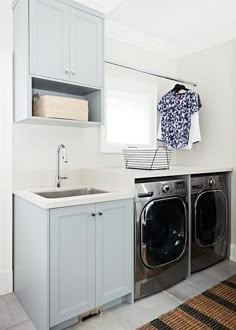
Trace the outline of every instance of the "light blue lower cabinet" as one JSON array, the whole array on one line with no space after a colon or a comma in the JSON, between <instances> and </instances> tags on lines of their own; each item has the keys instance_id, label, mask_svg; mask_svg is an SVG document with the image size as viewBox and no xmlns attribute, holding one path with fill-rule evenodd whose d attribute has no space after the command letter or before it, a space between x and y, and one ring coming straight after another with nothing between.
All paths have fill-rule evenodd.
<instances>
[{"instance_id":1,"label":"light blue lower cabinet","mask_svg":"<svg viewBox=\"0 0 236 330\"><path fill-rule=\"evenodd\" d=\"M50 211L50 327L54 326L85 312L95 307L95 223L94 217L90 216L94 210L94 204L90 205L70 207L54 209Z\"/></svg>"},{"instance_id":2,"label":"light blue lower cabinet","mask_svg":"<svg viewBox=\"0 0 236 330\"><path fill-rule=\"evenodd\" d=\"M14 292L38 330L61 330L78 321L78 316L96 308L107 308L125 299L132 302L133 272L133 203L132 199L77 206L67 207L45 210L19 197L14 196Z\"/></svg>"},{"instance_id":3,"label":"light blue lower cabinet","mask_svg":"<svg viewBox=\"0 0 236 330\"><path fill-rule=\"evenodd\" d=\"M70 207L54 209L50 210L50 250L50 327L57 325L75 317L90 310L108 303L128 294L132 292L133 244L133 200L121 200L94 204Z\"/></svg>"},{"instance_id":4,"label":"light blue lower cabinet","mask_svg":"<svg viewBox=\"0 0 236 330\"><path fill-rule=\"evenodd\" d=\"M101 306L130 293L132 289L133 245L133 204L131 200L100 203L96 204L96 278L96 306Z\"/></svg>"}]
</instances>

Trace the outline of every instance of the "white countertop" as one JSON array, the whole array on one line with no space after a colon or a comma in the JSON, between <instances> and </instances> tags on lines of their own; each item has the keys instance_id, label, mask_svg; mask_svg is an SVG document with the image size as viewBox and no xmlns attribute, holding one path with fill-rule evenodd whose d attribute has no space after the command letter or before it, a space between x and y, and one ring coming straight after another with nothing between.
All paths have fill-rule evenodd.
<instances>
[{"instance_id":1,"label":"white countertop","mask_svg":"<svg viewBox=\"0 0 236 330\"><path fill-rule=\"evenodd\" d=\"M22 198L44 209L49 209L63 207L81 205L117 200L131 198L133 198L133 193L129 192L109 192L90 195L78 196L58 198L46 198L36 194L42 192L52 192L60 190L61 191L74 190L86 187L81 185L72 186L68 185L68 186L61 188L53 188L45 187L26 189L14 189L13 191L14 195Z\"/></svg>"},{"instance_id":2,"label":"white countertop","mask_svg":"<svg viewBox=\"0 0 236 330\"><path fill-rule=\"evenodd\" d=\"M68 185L62 188L42 187L30 188L14 189L13 193L17 196L22 198L44 209L48 209L94 203L131 198L133 198L135 194L135 179L146 178L180 176L186 175L214 173L231 172L233 168L229 167L172 167L168 170L149 171L143 170L133 170L121 168L111 168L89 169L85 169L81 170L81 185ZM107 193L103 193L90 195L72 197L56 198L46 198L35 194L38 192L49 192L54 191L73 190L86 187L91 187L107 191Z\"/></svg>"},{"instance_id":3,"label":"white countertop","mask_svg":"<svg viewBox=\"0 0 236 330\"><path fill-rule=\"evenodd\" d=\"M95 171L98 173L104 172L113 174L114 175L123 175L127 177L135 179L144 178L160 177L177 176L187 175L200 174L217 173L228 172L232 172L234 168L230 167L208 167L178 166L173 166L168 170L138 170L134 169L116 168L106 168L96 169Z\"/></svg>"}]
</instances>

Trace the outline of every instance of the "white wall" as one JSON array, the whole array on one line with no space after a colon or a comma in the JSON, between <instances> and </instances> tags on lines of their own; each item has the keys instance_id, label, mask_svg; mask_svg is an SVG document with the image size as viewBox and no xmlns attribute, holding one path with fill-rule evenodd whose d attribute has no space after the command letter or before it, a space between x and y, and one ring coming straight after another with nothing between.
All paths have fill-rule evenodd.
<instances>
[{"instance_id":1,"label":"white wall","mask_svg":"<svg viewBox=\"0 0 236 330\"><path fill-rule=\"evenodd\" d=\"M8 293L12 288L12 242L11 238L12 234L12 202L11 198L12 172L12 124L12 37L11 10L10 3L0 0L0 81L0 148L1 152L0 169L1 180L0 189L0 295Z\"/></svg>"},{"instance_id":2,"label":"white wall","mask_svg":"<svg viewBox=\"0 0 236 330\"><path fill-rule=\"evenodd\" d=\"M235 76L236 70L235 60L236 56L236 41L231 41L213 48L208 49L187 57L179 61L179 74L190 80L197 81L198 85L197 90L202 98L203 107L200 111L200 119L202 135L202 141L199 146L194 147L192 151L180 151L177 155L177 165L184 165L227 166L232 166L236 171L236 152L235 148L236 138L236 132L235 128L236 120L236 80ZM236 244L236 178L233 174L232 205L233 212L232 215L232 243Z\"/></svg>"}]
</instances>

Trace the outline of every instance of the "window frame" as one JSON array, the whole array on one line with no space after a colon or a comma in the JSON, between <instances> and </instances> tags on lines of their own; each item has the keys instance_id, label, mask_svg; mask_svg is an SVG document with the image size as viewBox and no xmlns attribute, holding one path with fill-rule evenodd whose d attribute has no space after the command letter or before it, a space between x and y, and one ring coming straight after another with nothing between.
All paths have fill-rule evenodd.
<instances>
[{"instance_id":1,"label":"window frame","mask_svg":"<svg viewBox=\"0 0 236 330\"><path fill-rule=\"evenodd\" d=\"M101 127L100 144L101 153L122 153L122 149L127 149L128 147L149 148L156 148L157 142L157 112L158 90L159 85L157 81L151 77L151 78L141 73L134 73L127 69L119 68L111 68L106 65L105 69L105 76L104 101L104 125ZM148 144L135 144L113 143L109 143L107 140L107 94L108 90L116 90L120 92L139 94L142 94L149 98L149 105L150 109L148 118L149 142Z\"/></svg>"}]
</instances>

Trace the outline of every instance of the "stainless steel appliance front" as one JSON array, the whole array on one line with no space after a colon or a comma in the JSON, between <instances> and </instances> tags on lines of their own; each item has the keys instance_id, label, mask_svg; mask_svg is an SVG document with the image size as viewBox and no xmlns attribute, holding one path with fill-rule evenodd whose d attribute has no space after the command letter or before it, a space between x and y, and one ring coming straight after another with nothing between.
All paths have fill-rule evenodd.
<instances>
[{"instance_id":1,"label":"stainless steel appliance front","mask_svg":"<svg viewBox=\"0 0 236 330\"><path fill-rule=\"evenodd\" d=\"M208 175L203 175L193 176L191 185L192 187L192 231L191 254L191 273L195 272L211 266L216 263L223 260L227 257L228 243L229 223L228 200L227 186L226 179L226 175L222 174L216 175Z\"/></svg>"},{"instance_id":2,"label":"stainless steel appliance front","mask_svg":"<svg viewBox=\"0 0 236 330\"><path fill-rule=\"evenodd\" d=\"M144 180L143 182L139 180L136 184L135 211L136 226L135 235L135 300L145 296L165 289L186 278L188 270L188 219L186 202L187 200L187 182L183 179L174 179L165 181L151 181Z\"/></svg>"}]
</instances>

